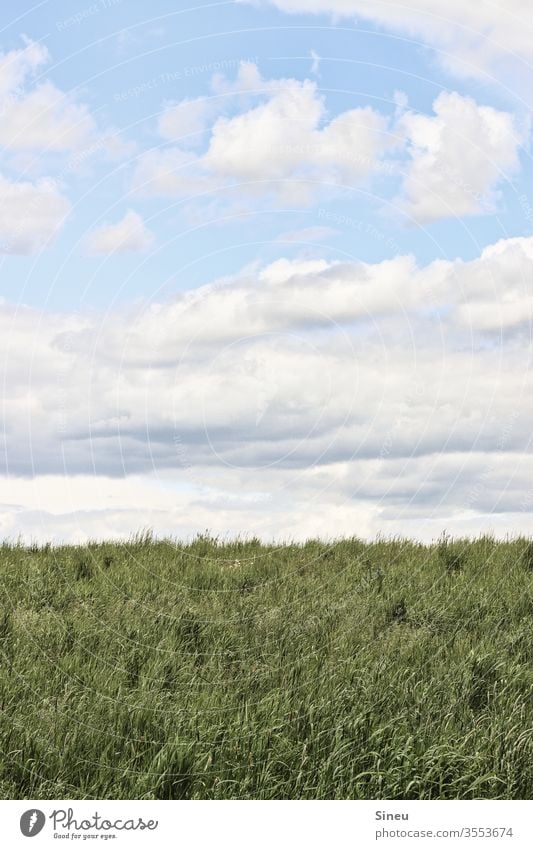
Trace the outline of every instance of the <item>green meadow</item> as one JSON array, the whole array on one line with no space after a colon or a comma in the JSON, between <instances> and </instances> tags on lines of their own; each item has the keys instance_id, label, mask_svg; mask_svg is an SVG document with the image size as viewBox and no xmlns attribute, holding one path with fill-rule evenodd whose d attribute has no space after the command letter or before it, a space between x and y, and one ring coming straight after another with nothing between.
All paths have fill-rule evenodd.
<instances>
[{"instance_id":1,"label":"green meadow","mask_svg":"<svg viewBox=\"0 0 533 849\"><path fill-rule=\"evenodd\" d=\"M530 799L533 794L533 544L523 538L501 543L487 537L471 541L445 539L429 546L401 540L365 543L357 539L276 546L253 540L222 542L206 535L184 545L143 534L128 542L59 547L4 544L0 549L0 798L221 799Z\"/></svg>"}]
</instances>

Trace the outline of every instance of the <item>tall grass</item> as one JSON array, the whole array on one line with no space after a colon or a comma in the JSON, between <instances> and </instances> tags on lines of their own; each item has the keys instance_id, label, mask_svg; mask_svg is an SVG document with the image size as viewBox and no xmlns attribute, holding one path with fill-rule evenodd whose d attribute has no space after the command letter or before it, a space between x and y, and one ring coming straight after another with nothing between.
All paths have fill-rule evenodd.
<instances>
[{"instance_id":1,"label":"tall grass","mask_svg":"<svg viewBox=\"0 0 533 849\"><path fill-rule=\"evenodd\" d=\"M304 545L264 546L256 540L221 543L206 536L184 546L141 534L129 543L53 548L4 545L0 550L0 797L5 798L94 798L415 799L530 798L533 790L532 703L533 545L524 539L499 544L486 537L472 542L443 540L432 547L404 541L365 543L353 538L330 545L312 540Z\"/></svg>"}]
</instances>

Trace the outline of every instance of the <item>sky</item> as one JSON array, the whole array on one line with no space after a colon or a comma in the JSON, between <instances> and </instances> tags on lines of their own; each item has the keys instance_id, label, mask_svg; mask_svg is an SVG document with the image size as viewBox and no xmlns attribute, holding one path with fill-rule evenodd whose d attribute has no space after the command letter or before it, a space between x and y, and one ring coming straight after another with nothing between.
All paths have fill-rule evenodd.
<instances>
[{"instance_id":1,"label":"sky","mask_svg":"<svg viewBox=\"0 0 533 849\"><path fill-rule=\"evenodd\" d=\"M533 11L527 0L409 0L242 0L208 3L126 0L47 0L36 2L0 10L0 323L1 400L0 535L7 539L74 542L104 538L125 539L143 529L185 540L206 531L221 538L255 536L268 540L392 536L432 540L441 534L505 536L533 532L531 344L533 293L533 168L531 157L533 70Z\"/></svg>"}]
</instances>

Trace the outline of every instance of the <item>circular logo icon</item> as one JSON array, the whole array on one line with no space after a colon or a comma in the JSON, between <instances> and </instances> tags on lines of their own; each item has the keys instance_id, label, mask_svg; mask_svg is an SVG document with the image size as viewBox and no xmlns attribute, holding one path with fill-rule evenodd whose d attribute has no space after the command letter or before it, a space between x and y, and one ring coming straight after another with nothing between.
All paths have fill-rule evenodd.
<instances>
[{"instance_id":1,"label":"circular logo icon","mask_svg":"<svg viewBox=\"0 0 533 849\"><path fill-rule=\"evenodd\" d=\"M43 812L37 809L30 809L23 813L20 819L20 828L23 835L27 837L33 837L40 833L45 824L46 818Z\"/></svg>"}]
</instances>

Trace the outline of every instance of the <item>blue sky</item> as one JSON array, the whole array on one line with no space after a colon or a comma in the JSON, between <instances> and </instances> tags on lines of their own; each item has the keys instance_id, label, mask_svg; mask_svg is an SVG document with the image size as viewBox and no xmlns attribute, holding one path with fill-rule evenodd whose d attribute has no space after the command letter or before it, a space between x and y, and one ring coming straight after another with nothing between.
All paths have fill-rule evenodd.
<instances>
[{"instance_id":1,"label":"blue sky","mask_svg":"<svg viewBox=\"0 0 533 849\"><path fill-rule=\"evenodd\" d=\"M522 0L475 5L439 0L415 0L407 13L397 2L368 4L360 0L263 0L209 4L143 3L129 0L27 4L0 13L0 237L4 335L4 533L66 538L128 534L147 521L159 532L189 534L200 528L267 535L400 532L430 536L445 527L467 532L529 528L529 440L524 400L529 378L533 217L530 108L533 15Z\"/></svg>"},{"instance_id":2,"label":"blue sky","mask_svg":"<svg viewBox=\"0 0 533 849\"><path fill-rule=\"evenodd\" d=\"M12 22L4 21L2 36L5 52L22 48L21 34L45 46L50 56L31 82L50 80L59 89L87 105L97 125L94 137L78 150L52 157L37 149L26 169L51 176L62 175L66 164L65 188L74 209L53 244L40 257L7 256L3 261L3 295L18 299L22 283L26 303L58 309L105 306L114 301L166 293L207 282L221 274L236 273L244 264L304 250L274 243L283 232L318 226L316 204L297 209L290 203L254 210L250 218L215 210L216 225L204 223L213 218L208 205L220 200L218 193L199 202L182 197L159 199L131 195L129 182L136 158L147 148L170 146L157 132L157 121L167 103L185 99L213 97L211 81L219 66L231 82L241 61L255 61L264 79L289 78L315 81L331 118L347 109L369 105L385 115L394 115L396 92L404 92L412 110L431 115L432 103L442 91L458 91L482 104L523 116L526 110L504 81L490 85L487 75L467 80L441 68L438 53L416 39L378 28L372 21L344 20L335 24L328 15L288 15L264 3L265 9L239 3L181 5L169 11L169 3L152 3L153 15L147 19L145 3L42 3ZM328 236L324 250L331 258L343 252L366 261L377 261L390 241L425 263L437 257L473 258L483 246L507 235L528 235L533 229L517 199L528 189L530 164L527 149L521 153L522 168L518 185L514 174L498 181L499 203L494 213L420 223L388 220L387 204L393 201L401 179L386 172L370 183L352 184L320 201L319 209L326 207L339 216L366 220L385 238L367 238L368 234L339 228ZM110 261L84 255L83 240L88 230L123 215L132 207L147 221L157 237L157 248L140 265L137 256L118 254ZM98 152L98 138L115 132L126 150L118 160ZM240 105L227 102L226 114L237 114ZM313 71L312 53L323 57Z\"/></svg>"}]
</instances>

